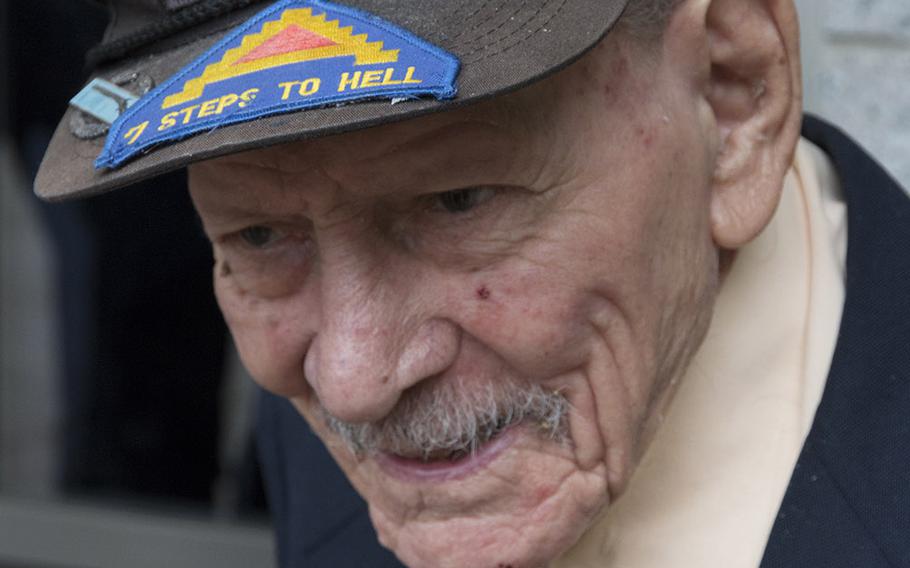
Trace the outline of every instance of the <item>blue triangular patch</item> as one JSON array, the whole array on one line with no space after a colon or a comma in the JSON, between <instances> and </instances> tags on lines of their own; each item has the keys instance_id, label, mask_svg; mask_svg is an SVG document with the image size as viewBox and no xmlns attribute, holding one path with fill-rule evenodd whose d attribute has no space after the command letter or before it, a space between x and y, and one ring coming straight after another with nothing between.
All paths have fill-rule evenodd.
<instances>
[{"instance_id":1,"label":"blue triangular patch","mask_svg":"<svg viewBox=\"0 0 910 568\"><path fill-rule=\"evenodd\" d=\"M96 168L115 168L151 147L180 140L196 133L269 115L365 99L384 98L410 98L428 95L441 99L454 97L459 62L455 57L400 28L369 14L321 0L282 0L240 26L207 52L132 105L111 127L104 149L95 163Z\"/></svg>"}]
</instances>

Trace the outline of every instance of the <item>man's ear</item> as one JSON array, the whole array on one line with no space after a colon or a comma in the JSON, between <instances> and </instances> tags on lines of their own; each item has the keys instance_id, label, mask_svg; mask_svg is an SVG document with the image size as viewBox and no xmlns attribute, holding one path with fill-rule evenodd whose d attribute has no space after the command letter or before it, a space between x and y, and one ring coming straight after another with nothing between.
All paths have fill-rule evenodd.
<instances>
[{"instance_id":1,"label":"man's ear","mask_svg":"<svg viewBox=\"0 0 910 568\"><path fill-rule=\"evenodd\" d=\"M800 130L802 110L802 96L797 15L792 0L711 0L705 17L711 73L707 97L718 124L721 144L714 175L711 211L712 232L715 243L721 248L735 249L750 241L767 225L777 207L785 175L791 165Z\"/></svg>"}]
</instances>

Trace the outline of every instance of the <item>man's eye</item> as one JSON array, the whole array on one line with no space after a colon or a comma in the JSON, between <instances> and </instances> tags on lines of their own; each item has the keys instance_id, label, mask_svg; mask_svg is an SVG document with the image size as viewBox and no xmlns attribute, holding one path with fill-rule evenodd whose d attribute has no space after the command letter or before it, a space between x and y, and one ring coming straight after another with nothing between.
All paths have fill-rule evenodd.
<instances>
[{"instance_id":1,"label":"man's eye","mask_svg":"<svg viewBox=\"0 0 910 568\"><path fill-rule=\"evenodd\" d=\"M273 242L278 236L277 232L270 228L265 226L250 226L240 231L239 236L245 244L255 248L263 248Z\"/></svg>"},{"instance_id":2,"label":"man's eye","mask_svg":"<svg viewBox=\"0 0 910 568\"><path fill-rule=\"evenodd\" d=\"M439 205L446 211L450 213L460 213L468 211L488 200L495 195L495 189L488 187L480 187L478 188L469 188L443 192L435 196Z\"/></svg>"}]
</instances>

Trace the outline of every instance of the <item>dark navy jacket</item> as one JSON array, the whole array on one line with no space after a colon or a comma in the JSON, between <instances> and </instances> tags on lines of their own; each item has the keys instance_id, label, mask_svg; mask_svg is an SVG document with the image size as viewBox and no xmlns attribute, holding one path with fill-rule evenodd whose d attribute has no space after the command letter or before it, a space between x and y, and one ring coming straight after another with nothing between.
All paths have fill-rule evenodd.
<instances>
[{"instance_id":1,"label":"dark navy jacket","mask_svg":"<svg viewBox=\"0 0 910 568\"><path fill-rule=\"evenodd\" d=\"M831 156L846 194L848 215L847 291L839 336L826 388L811 430L798 461L770 537L761 568L910 568L910 199L888 174L844 134L819 120L807 116L802 133ZM281 568L401 568L393 555L379 546L362 500L357 496L322 445L287 401L263 394L259 422L259 444L277 535Z\"/></svg>"}]
</instances>

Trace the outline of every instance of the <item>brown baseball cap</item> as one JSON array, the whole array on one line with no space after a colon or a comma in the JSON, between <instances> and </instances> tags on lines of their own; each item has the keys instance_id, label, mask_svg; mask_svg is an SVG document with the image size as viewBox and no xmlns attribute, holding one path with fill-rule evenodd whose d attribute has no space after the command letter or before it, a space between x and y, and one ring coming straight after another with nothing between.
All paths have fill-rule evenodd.
<instances>
[{"instance_id":1,"label":"brown baseball cap","mask_svg":"<svg viewBox=\"0 0 910 568\"><path fill-rule=\"evenodd\" d=\"M212 157L270 145L349 131L454 108L518 89L562 69L599 42L618 20L629 0L281 0L273 3L254 0L110 0L112 20L103 42L88 54L93 80L77 95L58 126L36 178L35 191L42 199L55 200L104 192Z\"/></svg>"}]
</instances>

